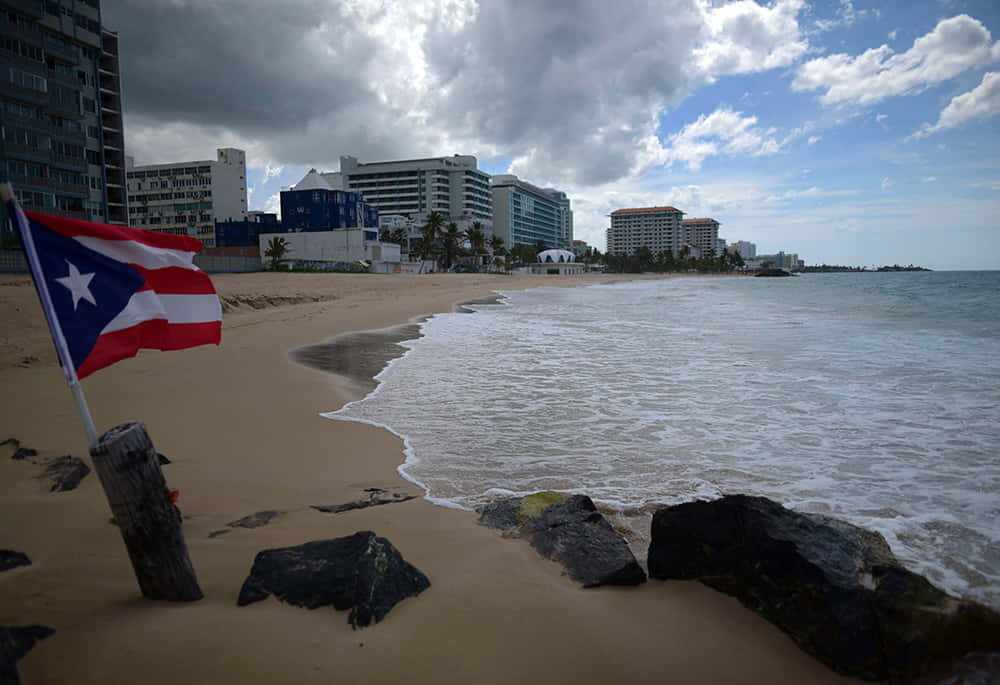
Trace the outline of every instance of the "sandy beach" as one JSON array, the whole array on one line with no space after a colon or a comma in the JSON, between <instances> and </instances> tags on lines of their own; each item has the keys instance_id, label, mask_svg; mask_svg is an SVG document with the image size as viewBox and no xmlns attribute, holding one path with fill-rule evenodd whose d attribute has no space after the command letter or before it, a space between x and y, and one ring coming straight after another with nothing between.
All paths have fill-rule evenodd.
<instances>
[{"instance_id":1,"label":"sandy beach","mask_svg":"<svg viewBox=\"0 0 1000 685\"><path fill-rule=\"evenodd\" d=\"M378 364L362 354L338 376L291 361L289 351L342 334L404 325L420 316L451 310L456 302L541 285L577 286L620 277L594 276L256 274L213 276L225 310L222 345L167 353L148 351L97 373L82 383L99 433L123 421L143 419L155 446L173 462L163 467L169 487L178 489L187 543L205 598L189 605L143 600L95 473L72 492L49 493L39 465L9 459L12 449L0 446L0 548L26 552L33 564L0 574L0 626L43 624L56 629L19 663L23 683L270 683L387 682L505 683L541 678L554 682L785 683L848 682L797 648L781 631L727 597L696 583L651 581L637 588L581 589L522 540L508 539L476 523L476 514L434 506L423 499L329 515L309 507L357 500L372 486L415 495L423 494L395 471L403 458L401 440L373 426L322 418L371 387L363 381ZM355 632L344 611L299 609L271 598L244 608L236 605L238 592L259 550L348 535L364 529L386 537L432 581L430 589L397 605L382 622ZM56 361L35 292L26 276L0 276L0 439L16 438L43 459L70 454L89 460L83 429ZM269 508L282 514L265 526L209 537L235 519Z\"/></svg>"}]
</instances>

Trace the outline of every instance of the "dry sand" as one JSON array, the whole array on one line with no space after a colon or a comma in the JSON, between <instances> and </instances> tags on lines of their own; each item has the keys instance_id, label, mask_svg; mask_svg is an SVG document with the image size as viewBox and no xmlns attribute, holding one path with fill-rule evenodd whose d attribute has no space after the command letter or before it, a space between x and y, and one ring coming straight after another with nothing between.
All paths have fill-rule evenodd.
<instances>
[{"instance_id":1,"label":"dry sand","mask_svg":"<svg viewBox=\"0 0 1000 685\"><path fill-rule=\"evenodd\" d=\"M57 630L19 662L23 683L207 683L396 682L505 683L541 678L554 682L793 683L847 682L799 650L784 634L731 599L693 582L650 582L638 588L581 589L524 543L477 525L475 514L433 506L422 499L337 514L324 514L308 507L357 500L369 486L416 494L418 489L398 476L402 441L382 429L322 418L364 389L288 360L289 350L343 333L403 324L420 315L450 310L456 301L540 285L579 285L608 279L600 276L362 275L251 274L213 277L226 309L222 345L167 353L148 351L95 374L82 382L99 432L126 420L143 419L157 448L174 462L164 468L169 487L179 489L187 541L205 598L189 605L143 600L98 480L93 473L73 492L49 493L36 465L10 460L8 447L0 447L0 547L26 552L33 564L0 574L0 625L46 624ZM237 594L258 550L371 530L387 538L433 583L427 591L396 606L381 624L352 632L345 611L300 609L269 599L247 607L236 606ZM55 359L33 288L24 277L0 275L0 440L13 436L45 458L69 453L88 459L83 430ZM208 537L229 522L265 508L283 512L267 526Z\"/></svg>"}]
</instances>

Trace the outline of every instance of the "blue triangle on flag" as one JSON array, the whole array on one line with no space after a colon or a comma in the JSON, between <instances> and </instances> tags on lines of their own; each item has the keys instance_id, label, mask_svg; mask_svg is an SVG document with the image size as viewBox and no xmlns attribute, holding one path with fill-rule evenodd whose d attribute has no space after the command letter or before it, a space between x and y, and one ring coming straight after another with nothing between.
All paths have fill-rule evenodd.
<instances>
[{"instance_id":1,"label":"blue triangle on flag","mask_svg":"<svg viewBox=\"0 0 1000 685\"><path fill-rule=\"evenodd\" d=\"M145 278L129 264L112 259L86 247L78 241L51 230L31 220L32 234L49 293L75 368L79 368L90 353L102 331L124 308L134 293L145 285Z\"/></svg>"}]
</instances>

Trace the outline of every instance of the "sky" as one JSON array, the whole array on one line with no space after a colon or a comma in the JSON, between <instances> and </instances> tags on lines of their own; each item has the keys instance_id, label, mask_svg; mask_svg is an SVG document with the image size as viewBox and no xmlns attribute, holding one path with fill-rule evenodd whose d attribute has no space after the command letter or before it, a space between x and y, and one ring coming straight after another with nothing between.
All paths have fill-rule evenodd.
<instances>
[{"instance_id":1,"label":"sky","mask_svg":"<svg viewBox=\"0 0 1000 685\"><path fill-rule=\"evenodd\" d=\"M576 236L603 251L609 213L619 208L667 205L720 222L720 238L753 241L759 253L795 252L808 264L916 264L935 269L1000 269L1000 4L994 0L825 0L617 2L508 0L102 0L103 24L119 33L127 153L139 164L214 159L218 146L247 150L250 208L278 212L280 188L296 184L310 168L337 172L341 154L366 162L459 154L475 155L482 170L566 191L572 200Z\"/></svg>"}]
</instances>

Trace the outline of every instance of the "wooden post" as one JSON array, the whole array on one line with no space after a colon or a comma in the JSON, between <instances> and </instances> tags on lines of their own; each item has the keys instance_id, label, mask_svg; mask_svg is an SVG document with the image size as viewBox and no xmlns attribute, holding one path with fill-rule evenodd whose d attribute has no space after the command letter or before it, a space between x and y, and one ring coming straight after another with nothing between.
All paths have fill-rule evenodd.
<instances>
[{"instance_id":1,"label":"wooden post","mask_svg":"<svg viewBox=\"0 0 1000 685\"><path fill-rule=\"evenodd\" d=\"M203 597L186 547L179 510L171 503L156 451L141 420L116 426L102 435L90 453L116 522L124 539L142 594L149 599L164 599L172 601L195 601Z\"/></svg>"}]
</instances>

